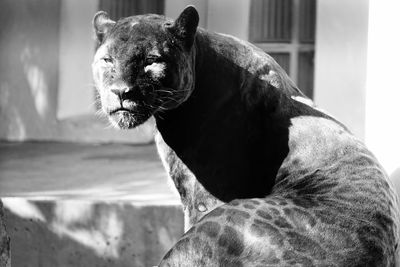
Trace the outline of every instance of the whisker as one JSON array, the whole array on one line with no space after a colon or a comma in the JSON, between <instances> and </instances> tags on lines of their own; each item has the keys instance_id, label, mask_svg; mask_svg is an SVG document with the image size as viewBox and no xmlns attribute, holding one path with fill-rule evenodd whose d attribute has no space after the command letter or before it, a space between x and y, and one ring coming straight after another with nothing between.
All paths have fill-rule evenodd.
<instances>
[{"instance_id":1,"label":"whisker","mask_svg":"<svg viewBox=\"0 0 400 267\"><path fill-rule=\"evenodd\" d=\"M183 89L179 90L175 90L175 92L185 92L192 91L192 89Z\"/></svg>"},{"instance_id":2,"label":"whisker","mask_svg":"<svg viewBox=\"0 0 400 267\"><path fill-rule=\"evenodd\" d=\"M162 113L161 111L161 114L159 113L157 113L157 115L160 119L164 120L164 117L161 115Z\"/></svg>"},{"instance_id":3,"label":"whisker","mask_svg":"<svg viewBox=\"0 0 400 267\"><path fill-rule=\"evenodd\" d=\"M191 91L191 89L187 89L173 90L175 89L168 90L158 89L160 90L156 90L156 92L163 92L171 94L178 93L187 92Z\"/></svg>"},{"instance_id":4,"label":"whisker","mask_svg":"<svg viewBox=\"0 0 400 267\"><path fill-rule=\"evenodd\" d=\"M174 97L170 96L162 96L157 99L176 99Z\"/></svg>"},{"instance_id":5,"label":"whisker","mask_svg":"<svg viewBox=\"0 0 400 267\"><path fill-rule=\"evenodd\" d=\"M167 109L165 108L160 105L155 106L155 105L145 103L147 104L144 104L148 107L152 108L153 109L159 110L163 110L163 111Z\"/></svg>"},{"instance_id":6,"label":"whisker","mask_svg":"<svg viewBox=\"0 0 400 267\"><path fill-rule=\"evenodd\" d=\"M151 105L147 105L147 107L150 107L152 109L157 109L161 107Z\"/></svg>"},{"instance_id":7,"label":"whisker","mask_svg":"<svg viewBox=\"0 0 400 267\"><path fill-rule=\"evenodd\" d=\"M106 116L105 112L101 109L99 109L94 112L94 113L100 116Z\"/></svg>"},{"instance_id":8,"label":"whisker","mask_svg":"<svg viewBox=\"0 0 400 267\"><path fill-rule=\"evenodd\" d=\"M175 93L174 92L166 90L156 90L156 92L163 92L171 94Z\"/></svg>"},{"instance_id":9,"label":"whisker","mask_svg":"<svg viewBox=\"0 0 400 267\"><path fill-rule=\"evenodd\" d=\"M115 129L115 127L112 122L108 121L107 124L109 125L104 126L103 129L106 130Z\"/></svg>"},{"instance_id":10,"label":"whisker","mask_svg":"<svg viewBox=\"0 0 400 267\"><path fill-rule=\"evenodd\" d=\"M167 101L172 101L176 103L180 103L179 102L177 99L170 97L164 97L159 99L164 102Z\"/></svg>"}]
</instances>

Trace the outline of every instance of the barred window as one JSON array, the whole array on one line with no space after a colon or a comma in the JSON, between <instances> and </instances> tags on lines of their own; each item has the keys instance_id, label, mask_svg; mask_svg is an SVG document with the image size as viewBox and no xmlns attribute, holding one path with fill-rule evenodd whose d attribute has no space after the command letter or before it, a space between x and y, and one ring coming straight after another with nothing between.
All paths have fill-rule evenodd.
<instances>
[{"instance_id":1,"label":"barred window","mask_svg":"<svg viewBox=\"0 0 400 267\"><path fill-rule=\"evenodd\" d=\"M306 95L312 98L313 94L314 60L315 27L316 11L316 0L251 0L249 40L254 43L268 53L284 68L299 87Z\"/></svg>"},{"instance_id":2,"label":"barred window","mask_svg":"<svg viewBox=\"0 0 400 267\"><path fill-rule=\"evenodd\" d=\"M164 0L99 0L99 10L106 11L109 15L111 19L116 20L122 17L126 17L135 15L151 13L156 14L164 14Z\"/></svg>"}]
</instances>

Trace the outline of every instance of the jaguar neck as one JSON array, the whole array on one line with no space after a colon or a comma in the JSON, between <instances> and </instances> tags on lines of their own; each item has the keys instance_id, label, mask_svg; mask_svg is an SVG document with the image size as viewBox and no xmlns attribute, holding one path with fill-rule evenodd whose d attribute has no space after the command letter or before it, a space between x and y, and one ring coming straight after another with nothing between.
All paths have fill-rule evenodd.
<instances>
[{"instance_id":1,"label":"jaguar neck","mask_svg":"<svg viewBox=\"0 0 400 267\"><path fill-rule=\"evenodd\" d=\"M201 184L212 194L223 201L229 201L236 198L263 197L272 190L278 170L288 153L288 135L291 115L297 109L289 107L291 95L301 95L280 67L270 58L253 47L232 38L199 30L195 44L195 87L190 97L178 107L155 116L157 127L165 142L175 151L177 155L194 174Z\"/></svg>"},{"instance_id":2,"label":"jaguar neck","mask_svg":"<svg viewBox=\"0 0 400 267\"><path fill-rule=\"evenodd\" d=\"M271 95L268 105L260 101L256 103L249 103L242 90L246 86L250 88L255 81L247 69L237 60L231 60L239 56L243 59L247 56L239 54L241 44L219 35L210 34L200 31L197 36L195 45L196 53L195 87L191 96L182 104L174 109L155 116L157 127L164 140L175 152L206 189L220 200L229 201L236 198L257 197L265 196L272 188L277 171L288 152L287 144L288 126L281 122L276 128L275 118L272 114L277 112L277 104L280 100L280 95Z\"/></svg>"}]
</instances>

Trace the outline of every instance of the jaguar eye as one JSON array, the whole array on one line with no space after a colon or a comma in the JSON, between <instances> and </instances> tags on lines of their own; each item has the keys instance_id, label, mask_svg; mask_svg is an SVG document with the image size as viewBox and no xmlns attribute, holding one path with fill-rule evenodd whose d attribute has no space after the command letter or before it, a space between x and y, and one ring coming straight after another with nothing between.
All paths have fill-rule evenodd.
<instances>
[{"instance_id":1,"label":"jaguar eye","mask_svg":"<svg viewBox=\"0 0 400 267\"><path fill-rule=\"evenodd\" d=\"M108 57L105 57L101 59L104 61L104 62L110 64L108 63L112 63L112 58Z\"/></svg>"}]
</instances>

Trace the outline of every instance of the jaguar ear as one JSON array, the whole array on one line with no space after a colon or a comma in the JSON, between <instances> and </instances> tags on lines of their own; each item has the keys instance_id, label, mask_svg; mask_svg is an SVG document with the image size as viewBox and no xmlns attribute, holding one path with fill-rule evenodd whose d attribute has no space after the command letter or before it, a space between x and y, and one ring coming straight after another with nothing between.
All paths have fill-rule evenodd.
<instances>
[{"instance_id":1,"label":"jaguar ear","mask_svg":"<svg viewBox=\"0 0 400 267\"><path fill-rule=\"evenodd\" d=\"M199 15L197 11L194 6L187 6L178 17L171 26L168 26L169 30L173 33L176 38L181 41L186 49L190 49L193 44L197 28L199 21Z\"/></svg>"},{"instance_id":2,"label":"jaguar ear","mask_svg":"<svg viewBox=\"0 0 400 267\"><path fill-rule=\"evenodd\" d=\"M111 20L108 15L105 11L100 11L95 14L95 15L93 19L93 25L96 35L97 39L100 43L103 42L104 37L107 32L112 28L115 23L115 21Z\"/></svg>"}]
</instances>

